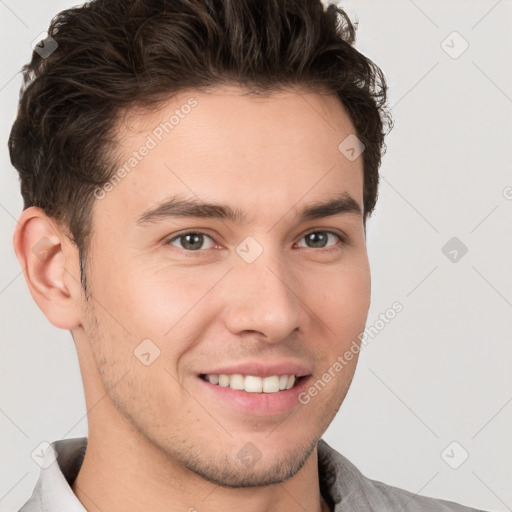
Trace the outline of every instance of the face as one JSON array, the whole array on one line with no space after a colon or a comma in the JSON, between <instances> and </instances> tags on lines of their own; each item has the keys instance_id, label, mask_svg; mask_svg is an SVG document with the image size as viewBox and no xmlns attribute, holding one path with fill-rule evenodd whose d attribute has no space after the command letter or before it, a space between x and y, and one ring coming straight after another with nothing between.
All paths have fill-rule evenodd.
<instances>
[{"instance_id":1,"label":"face","mask_svg":"<svg viewBox=\"0 0 512 512\"><path fill-rule=\"evenodd\" d=\"M356 367L357 350L349 361L343 357L364 329L370 300L370 279L362 212L363 158L346 159L337 146L355 130L337 97L304 92L277 92L264 98L251 96L236 88L218 88L209 93L185 92L151 114L131 111L119 128L119 173L109 186L97 190L93 213L93 235L86 276L92 298L82 304L82 326L73 333L78 346L86 393L90 401L109 393L89 426L90 430L115 427L124 433L135 432L160 454L210 481L229 487L263 485L287 480L302 467L343 402ZM310 208L337 200L331 209Z\"/></svg>"}]
</instances>

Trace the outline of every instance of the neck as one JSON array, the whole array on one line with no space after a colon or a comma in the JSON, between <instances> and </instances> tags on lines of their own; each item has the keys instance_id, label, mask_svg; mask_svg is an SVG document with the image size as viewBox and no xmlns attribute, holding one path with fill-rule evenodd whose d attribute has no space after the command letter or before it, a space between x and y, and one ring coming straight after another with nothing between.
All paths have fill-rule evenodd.
<instances>
[{"instance_id":1,"label":"neck","mask_svg":"<svg viewBox=\"0 0 512 512\"><path fill-rule=\"evenodd\" d=\"M72 485L72 490L88 512L138 512L142 509L154 512L172 512L176 511L202 512L222 510L239 510L241 506L245 512L254 512L264 510L269 512L286 511L303 511L326 512L330 509L322 498L319 487L318 456L316 446L303 466L295 475L284 482L267 486L234 488L217 485L202 478L165 453L126 423L120 432L119 423L114 427L104 427L115 423L104 422L100 431L90 424L87 448L79 473Z\"/></svg>"}]
</instances>

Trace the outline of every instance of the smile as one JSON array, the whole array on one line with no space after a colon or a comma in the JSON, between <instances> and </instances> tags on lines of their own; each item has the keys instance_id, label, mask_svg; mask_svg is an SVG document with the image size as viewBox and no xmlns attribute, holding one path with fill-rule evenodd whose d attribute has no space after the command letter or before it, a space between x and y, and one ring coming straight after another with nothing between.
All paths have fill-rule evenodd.
<instances>
[{"instance_id":1,"label":"smile","mask_svg":"<svg viewBox=\"0 0 512 512\"><path fill-rule=\"evenodd\" d=\"M301 377L297 377L294 375L277 375L262 377L251 375L233 374L229 375L225 374L203 374L199 376L204 380L220 387L228 387L234 390L239 390L251 393L275 393L286 390L291 389Z\"/></svg>"}]
</instances>

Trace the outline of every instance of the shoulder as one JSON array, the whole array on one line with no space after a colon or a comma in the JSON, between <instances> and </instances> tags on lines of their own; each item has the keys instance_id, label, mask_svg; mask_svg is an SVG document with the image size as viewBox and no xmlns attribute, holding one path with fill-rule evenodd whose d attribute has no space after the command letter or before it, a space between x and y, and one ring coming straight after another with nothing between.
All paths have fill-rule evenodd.
<instances>
[{"instance_id":1,"label":"shoulder","mask_svg":"<svg viewBox=\"0 0 512 512\"><path fill-rule=\"evenodd\" d=\"M428 497L424 496L365 477L351 462L321 439L318 444L318 456L321 485L330 496L334 505L335 512L343 510L350 510L355 512L372 510L376 512L394 512L398 511L409 512L486 512L481 510L469 507L450 501Z\"/></svg>"},{"instance_id":2,"label":"shoulder","mask_svg":"<svg viewBox=\"0 0 512 512\"><path fill-rule=\"evenodd\" d=\"M403 489L397 488L375 480L366 479L366 491L372 494L372 500L379 504L378 510L403 510L407 512L483 512L484 511L459 504L451 501L423 496Z\"/></svg>"}]
</instances>

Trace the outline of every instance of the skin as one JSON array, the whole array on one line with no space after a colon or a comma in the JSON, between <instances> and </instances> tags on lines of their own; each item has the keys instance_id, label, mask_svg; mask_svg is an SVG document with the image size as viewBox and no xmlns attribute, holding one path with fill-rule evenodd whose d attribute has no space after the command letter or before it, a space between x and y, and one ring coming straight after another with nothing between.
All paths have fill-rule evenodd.
<instances>
[{"instance_id":1,"label":"skin","mask_svg":"<svg viewBox=\"0 0 512 512\"><path fill-rule=\"evenodd\" d=\"M84 462L72 489L88 511L200 511L228 510L260 511L327 510L318 485L317 444L344 400L356 369L357 355L306 405L298 404L289 412L271 416L245 414L206 393L195 373L202 369L236 362L296 360L308 364L315 382L350 346L364 328L370 302L370 276L362 215L351 213L299 223L296 210L344 191L363 208L363 157L350 161L339 152L338 144L355 131L341 102L334 96L295 90L276 92L265 98L254 97L233 86L180 94L151 113L132 110L118 127L119 163L143 144L153 129L193 96L199 104L146 157L93 207L93 234L87 273L89 301L81 294L78 252L59 225L34 206L21 213L13 243L32 296L53 326L71 331L78 353L88 413L89 440ZM144 211L175 193L238 207L248 215L244 224L208 219L172 218L138 227L136 220ZM250 235L263 247L263 253L250 265L237 254L235 247ZM142 340L150 338L161 354L147 367L132 353ZM200 250L187 250L186 240L173 237L196 229L208 231ZM243 465L236 453L249 441L261 452L261 459L251 466ZM305 235L312 232L339 231L347 236L346 244L333 234L322 247L311 245ZM31 251L44 236L52 242L44 261Z\"/></svg>"}]
</instances>

